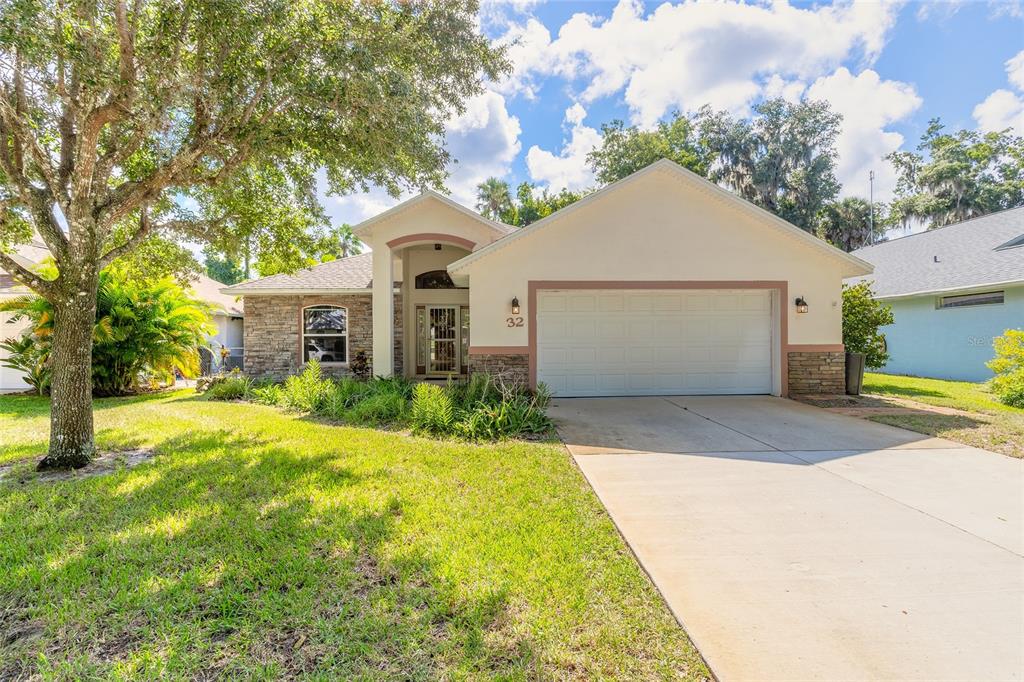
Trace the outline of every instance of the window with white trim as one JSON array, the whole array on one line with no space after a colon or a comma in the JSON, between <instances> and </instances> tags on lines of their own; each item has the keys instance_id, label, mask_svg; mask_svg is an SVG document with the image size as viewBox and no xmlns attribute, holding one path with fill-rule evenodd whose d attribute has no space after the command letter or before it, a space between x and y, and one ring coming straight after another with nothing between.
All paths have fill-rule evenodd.
<instances>
[{"instance_id":1,"label":"window with white trim","mask_svg":"<svg viewBox=\"0 0 1024 682\"><path fill-rule=\"evenodd\" d=\"M322 363L348 363L347 325L347 308L330 305L315 305L303 308L303 362L316 359Z\"/></svg>"},{"instance_id":2,"label":"window with white trim","mask_svg":"<svg viewBox=\"0 0 1024 682\"><path fill-rule=\"evenodd\" d=\"M937 307L941 309L956 308L985 305L1000 304L1004 303L1004 291L995 291L993 292L976 293L939 297Z\"/></svg>"}]
</instances>

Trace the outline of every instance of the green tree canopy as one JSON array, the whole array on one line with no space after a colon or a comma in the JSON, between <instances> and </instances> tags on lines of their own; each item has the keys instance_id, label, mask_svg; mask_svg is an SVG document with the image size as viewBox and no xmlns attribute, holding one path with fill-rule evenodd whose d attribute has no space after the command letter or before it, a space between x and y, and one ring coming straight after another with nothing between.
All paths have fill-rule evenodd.
<instances>
[{"instance_id":1,"label":"green tree canopy","mask_svg":"<svg viewBox=\"0 0 1024 682\"><path fill-rule=\"evenodd\" d=\"M886 212L884 205L876 203L872 217L872 206L868 200L855 197L848 197L841 200L828 203L821 210L818 217L818 235L835 246L847 252L872 244L882 236L885 230Z\"/></svg>"},{"instance_id":2,"label":"green tree canopy","mask_svg":"<svg viewBox=\"0 0 1024 682\"><path fill-rule=\"evenodd\" d=\"M913 220L922 221L930 228L955 223L996 211L1024 205L1024 139L1009 130L984 134L974 130L961 130L947 134L939 119L932 119L921 139L917 152L897 151L887 157L897 170L898 180L895 199L891 205L893 223L904 225Z\"/></svg>"},{"instance_id":3,"label":"green tree canopy","mask_svg":"<svg viewBox=\"0 0 1024 682\"><path fill-rule=\"evenodd\" d=\"M51 443L44 466L82 466L94 453L90 391L91 333L100 271L155 235L213 244L221 253L236 253L240 242L251 245L256 255L288 253L289 245L325 220L315 196L316 172L321 169L332 194L376 184L396 193L403 187L440 186L449 157L443 146L444 125L481 86L483 77L496 78L508 67L503 55L478 33L475 2L384 3L319 0L284 0L195 2L183 0L24 0L0 5L0 266L30 286L54 306ZM10 246L27 239L34 228L55 258L60 275L50 282L21 267L10 254Z\"/></svg>"},{"instance_id":4,"label":"green tree canopy","mask_svg":"<svg viewBox=\"0 0 1024 682\"><path fill-rule=\"evenodd\" d=\"M581 199L588 192L576 192L563 188L555 194L546 189L538 190L534 184L524 182L518 186L514 208L506 216L505 222L520 227L524 227L545 217Z\"/></svg>"},{"instance_id":5,"label":"green tree canopy","mask_svg":"<svg viewBox=\"0 0 1024 682\"><path fill-rule=\"evenodd\" d=\"M669 120L660 122L653 130L643 130L635 126L627 126L619 119L601 126L602 144L590 152L586 158L600 183L609 184L627 176L661 159L669 159L701 175L707 175L708 151L699 141L692 121L677 111Z\"/></svg>"},{"instance_id":6,"label":"green tree canopy","mask_svg":"<svg viewBox=\"0 0 1024 682\"><path fill-rule=\"evenodd\" d=\"M831 111L828 103L807 101L792 103L779 98L765 101L754 107L754 116L749 119L738 119L725 112L714 112L705 107L698 115L697 122L702 144L706 146L712 160L709 166L709 178L730 188L744 198L804 229L813 233L817 214L824 205L837 197L840 186L834 174L837 158L835 142L840 130L841 116Z\"/></svg>"},{"instance_id":7,"label":"green tree canopy","mask_svg":"<svg viewBox=\"0 0 1024 682\"><path fill-rule=\"evenodd\" d=\"M244 273L242 267L232 257L220 254L208 244L203 250L205 272L207 276L216 281L226 285L231 285L240 282L244 279Z\"/></svg>"}]
</instances>

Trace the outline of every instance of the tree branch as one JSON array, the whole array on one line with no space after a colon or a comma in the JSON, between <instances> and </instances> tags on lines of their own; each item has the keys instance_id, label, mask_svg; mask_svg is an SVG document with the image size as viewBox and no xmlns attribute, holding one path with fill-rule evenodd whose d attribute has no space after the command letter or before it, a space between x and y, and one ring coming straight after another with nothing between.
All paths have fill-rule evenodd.
<instances>
[{"instance_id":1,"label":"tree branch","mask_svg":"<svg viewBox=\"0 0 1024 682\"><path fill-rule=\"evenodd\" d=\"M148 207L144 206L140 209L139 226L126 242L109 250L101 256L98 262L98 268L101 270L118 258L132 251L154 232L156 227L152 222L148 214Z\"/></svg>"},{"instance_id":2,"label":"tree branch","mask_svg":"<svg viewBox=\"0 0 1024 682\"><path fill-rule=\"evenodd\" d=\"M52 281L43 279L39 274L35 273L18 263L14 258L7 254L0 252L0 267L18 281L24 284L45 298L50 299L56 294L56 288Z\"/></svg>"}]
</instances>

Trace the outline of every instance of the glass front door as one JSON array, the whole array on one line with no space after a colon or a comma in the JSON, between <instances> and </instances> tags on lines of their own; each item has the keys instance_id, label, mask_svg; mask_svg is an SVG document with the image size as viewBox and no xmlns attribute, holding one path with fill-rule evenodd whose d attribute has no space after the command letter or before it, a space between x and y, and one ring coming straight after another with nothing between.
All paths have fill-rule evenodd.
<instances>
[{"instance_id":1,"label":"glass front door","mask_svg":"<svg viewBox=\"0 0 1024 682\"><path fill-rule=\"evenodd\" d=\"M428 321L427 336L427 365L426 369L428 374L456 374L460 372L461 346L459 339L460 334L459 313L459 306L427 306Z\"/></svg>"}]
</instances>

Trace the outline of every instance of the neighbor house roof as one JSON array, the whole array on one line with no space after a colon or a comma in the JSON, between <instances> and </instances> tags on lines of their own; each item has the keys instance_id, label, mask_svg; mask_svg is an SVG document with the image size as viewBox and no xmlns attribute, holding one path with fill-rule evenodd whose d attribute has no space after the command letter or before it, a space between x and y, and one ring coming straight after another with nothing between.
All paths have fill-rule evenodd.
<instances>
[{"instance_id":1,"label":"neighbor house roof","mask_svg":"<svg viewBox=\"0 0 1024 682\"><path fill-rule=\"evenodd\" d=\"M320 264L288 274L284 273L247 281L234 285L220 288L220 292L229 296L254 295L335 293L340 292L370 292L372 285L372 253L367 253L347 257Z\"/></svg>"},{"instance_id":2,"label":"neighbor house roof","mask_svg":"<svg viewBox=\"0 0 1024 682\"><path fill-rule=\"evenodd\" d=\"M197 279L191 281L190 285L196 297L215 307L214 314L225 314L231 316L242 316L243 312L235 297L221 293L221 288L225 285L205 275L200 274Z\"/></svg>"},{"instance_id":3,"label":"neighbor house roof","mask_svg":"<svg viewBox=\"0 0 1024 682\"><path fill-rule=\"evenodd\" d=\"M859 277L852 281L873 280L874 294L880 298L904 297L1024 283L1024 206L895 239L853 251L854 255L873 264L875 268L873 276Z\"/></svg>"},{"instance_id":4,"label":"neighbor house roof","mask_svg":"<svg viewBox=\"0 0 1024 682\"><path fill-rule=\"evenodd\" d=\"M575 202L524 228L519 229L481 249L475 251L448 266L448 270L453 273L459 272L472 263L500 250L511 243L544 229L567 216L652 173L668 172L678 179L702 190L713 197L753 216L782 235L812 247L824 255L837 259L845 265L845 273L850 276L871 273L870 264L829 244L823 240L765 210L668 159L661 159Z\"/></svg>"}]
</instances>

